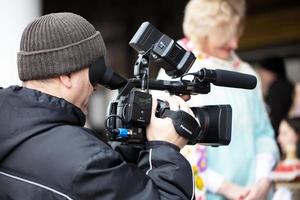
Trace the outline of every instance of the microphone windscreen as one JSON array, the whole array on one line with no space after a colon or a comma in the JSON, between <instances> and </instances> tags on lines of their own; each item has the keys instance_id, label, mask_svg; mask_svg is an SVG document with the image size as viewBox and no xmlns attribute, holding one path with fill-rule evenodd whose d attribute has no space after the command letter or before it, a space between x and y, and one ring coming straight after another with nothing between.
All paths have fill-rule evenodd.
<instances>
[{"instance_id":1,"label":"microphone windscreen","mask_svg":"<svg viewBox=\"0 0 300 200\"><path fill-rule=\"evenodd\" d=\"M213 83L214 85L221 86L231 87L247 89L253 89L255 88L257 84L257 80L255 76L247 74L236 72L222 70L216 69L218 70L215 70L216 75L216 79L215 80Z\"/></svg>"}]
</instances>

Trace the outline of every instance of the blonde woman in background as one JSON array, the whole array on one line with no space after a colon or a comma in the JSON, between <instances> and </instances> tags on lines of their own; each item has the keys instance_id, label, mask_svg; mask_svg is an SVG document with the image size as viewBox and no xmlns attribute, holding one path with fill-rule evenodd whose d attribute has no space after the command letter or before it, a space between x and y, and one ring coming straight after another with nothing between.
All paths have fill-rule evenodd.
<instances>
[{"instance_id":1,"label":"blonde woman in background","mask_svg":"<svg viewBox=\"0 0 300 200\"><path fill-rule=\"evenodd\" d=\"M271 187L271 183L269 176L272 169L279 158L277 146L274 137L274 132L271 125L263 103L260 87L258 86L253 90L246 90L221 87L217 87L212 85L210 94L204 95L193 95L187 103L191 106L197 106L221 104L231 104L233 114L232 123L232 135L230 145L216 148L212 147L204 147L200 145L190 146L182 151L191 163L195 175L196 195L196 200L205 199L213 200L222 199L266 199ZM246 63L241 60L234 52L238 47L239 38L242 32L245 15L245 0L190 0L186 6L183 27L185 37L178 42L188 50L192 51L196 55L197 59L189 72L196 72L202 68L219 69L229 70L256 75L253 69ZM158 74L158 79L170 79L163 70Z\"/></svg>"}]
</instances>

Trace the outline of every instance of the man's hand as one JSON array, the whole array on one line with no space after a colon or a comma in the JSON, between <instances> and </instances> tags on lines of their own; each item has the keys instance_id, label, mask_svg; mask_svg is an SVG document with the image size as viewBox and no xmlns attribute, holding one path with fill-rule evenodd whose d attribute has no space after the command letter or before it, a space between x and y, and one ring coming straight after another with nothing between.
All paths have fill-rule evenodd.
<instances>
[{"instance_id":1,"label":"man's hand","mask_svg":"<svg viewBox=\"0 0 300 200\"><path fill-rule=\"evenodd\" d=\"M246 197L245 200L265 200L267 197L268 192L271 186L271 182L266 178L259 180L259 182L258 182L250 188L250 192L249 193Z\"/></svg>"},{"instance_id":2,"label":"man's hand","mask_svg":"<svg viewBox=\"0 0 300 200\"><path fill-rule=\"evenodd\" d=\"M181 149L182 148L186 145L188 141L184 138L178 135L174 127L171 119L169 118L156 118L155 113L157 105L157 100L153 98L153 102L151 120L149 125L147 128L147 137L148 141L154 141L156 140L169 142L177 146ZM170 110L182 110L194 116L192 112L188 106L184 101L184 100L177 96L172 96L167 99L168 102L170 107Z\"/></svg>"},{"instance_id":3,"label":"man's hand","mask_svg":"<svg viewBox=\"0 0 300 200\"><path fill-rule=\"evenodd\" d=\"M242 187L233 183L226 181L224 181L221 186L219 190L218 189L218 193L224 196L228 199L235 200L242 200L247 196L250 191L250 189L245 187Z\"/></svg>"}]
</instances>

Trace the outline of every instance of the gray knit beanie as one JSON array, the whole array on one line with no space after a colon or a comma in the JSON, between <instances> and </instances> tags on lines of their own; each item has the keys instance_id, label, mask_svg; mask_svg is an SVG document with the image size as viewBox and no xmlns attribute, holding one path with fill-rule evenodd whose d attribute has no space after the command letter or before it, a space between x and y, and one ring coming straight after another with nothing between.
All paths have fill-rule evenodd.
<instances>
[{"instance_id":1,"label":"gray knit beanie","mask_svg":"<svg viewBox=\"0 0 300 200\"><path fill-rule=\"evenodd\" d=\"M98 58L105 55L106 50L105 45L100 32L96 31L92 24L80 16L72 13L53 13L38 18L28 25L23 32L20 45L20 52L18 52L18 67L19 77L22 81L44 79L51 78L77 71L93 63Z\"/></svg>"}]
</instances>

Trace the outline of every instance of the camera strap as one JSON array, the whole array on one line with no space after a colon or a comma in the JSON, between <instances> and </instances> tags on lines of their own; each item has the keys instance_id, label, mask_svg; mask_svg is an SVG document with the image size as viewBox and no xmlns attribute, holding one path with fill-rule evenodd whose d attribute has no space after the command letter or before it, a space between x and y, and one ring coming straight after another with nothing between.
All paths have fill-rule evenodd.
<instances>
[{"instance_id":1,"label":"camera strap","mask_svg":"<svg viewBox=\"0 0 300 200\"><path fill-rule=\"evenodd\" d=\"M192 142L196 140L198 137L200 133L201 129L201 127L194 117L187 113L187 112L180 110L179 111L165 110L162 117L168 117L172 119L173 125L177 133L181 136L187 139Z\"/></svg>"}]
</instances>

